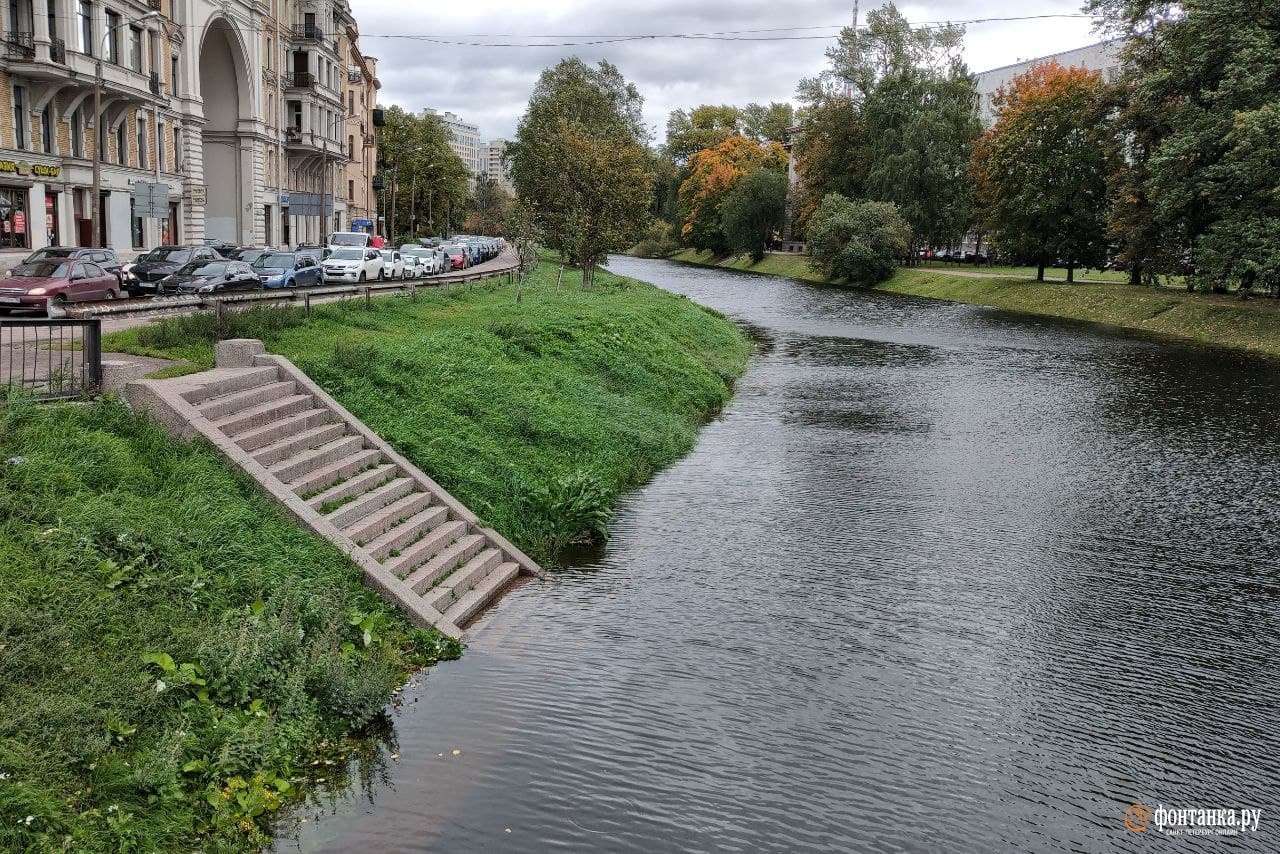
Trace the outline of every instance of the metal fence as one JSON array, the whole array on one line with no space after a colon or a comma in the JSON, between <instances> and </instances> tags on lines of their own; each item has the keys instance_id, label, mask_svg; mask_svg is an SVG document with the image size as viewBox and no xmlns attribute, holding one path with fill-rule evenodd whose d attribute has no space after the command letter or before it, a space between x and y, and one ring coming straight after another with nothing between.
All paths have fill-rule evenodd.
<instances>
[{"instance_id":1,"label":"metal fence","mask_svg":"<svg viewBox=\"0 0 1280 854\"><path fill-rule=\"evenodd\" d=\"M15 394L28 395L40 400L56 400L78 398L96 393L101 388L102 374L101 321L97 319L15 319L0 316L0 397Z\"/></svg>"}]
</instances>

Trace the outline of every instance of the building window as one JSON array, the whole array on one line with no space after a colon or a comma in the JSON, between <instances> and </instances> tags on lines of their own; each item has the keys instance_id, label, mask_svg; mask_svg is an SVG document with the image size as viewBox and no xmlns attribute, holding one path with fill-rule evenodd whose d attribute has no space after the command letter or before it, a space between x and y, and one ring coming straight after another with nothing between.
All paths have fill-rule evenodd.
<instances>
[{"instance_id":1,"label":"building window","mask_svg":"<svg viewBox=\"0 0 1280 854\"><path fill-rule=\"evenodd\" d=\"M28 194L26 189L6 188L0 187L0 248L28 248L27 238L28 224L27 209Z\"/></svg>"},{"instance_id":2,"label":"building window","mask_svg":"<svg viewBox=\"0 0 1280 854\"><path fill-rule=\"evenodd\" d=\"M156 138L158 142L156 155L158 170L163 172L167 170L166 154L166 147L165 143L166 137L166 131L164 123L159 123Z\"/></svg>"},{"instance_id":3,"label":"building window","mask_svg":"<svg viewBox=\"0 0 1280 854\"><path fill-rule=\"evenodd\" d=\"M26 88L22 86L13 86L13 116L15 148L23 150L28 149L29 126Z\"/></svg>"},{"instance_id":4,"label":"building window","mask_svg":"<svg viewBox=\"0 0 1280 854\"><path fill-rule=\"evenodd\" d=\"M117 127L115 132L117 153L116 161L118 165L127 166L127 134L122 120Z\"/></svg>"},{"instance_id":5,"label":"building window","mask_svg":"<svg viewBox=\"0 0 1280 854\"><path fill-rule=\"evenodd\" d=\"M348 140L348 159L354 161L354 146L355 138L353 135L349 135Z\"/></svg>"},{"instance_id":6,"label":"building window","mask_svg":"<svg viewBox=\"0 0 1280 854\"><path fill-rule=\"evenodd\" d=\"M143 221L141 217L137 216L135 211L136 207L134 199L130 197L130 209L131 231L132 246L136 248L141 248L144 242L143 227Z\"/></svg>"},{"instance_id":7,"label":"building window","mask_svg":"<svg viewBox=\"0 0 1280 854\"><path fill-rule=\"evenodd\" d=\"M181 129L178 125L173 128L173 145L175 170L182 171L184 166Z\"/></svg>"},{"instance_id":8,"label":"building window","mask_svg":"<svg viewBox=\"0 0 1280 854\"><path fill-rule=\"evenodd\" d=\"M80 46L83 53L89 56L95 56L93 41L93 12L92 3L81 0L78 5L78 11L80 38L81 42Z\"/></svg>"},{"instance_id":9,"label":"building window","mask_svg":"<svg viewBox=\"0 0 1280 854\"><path fill-rule=\"evenodd\" d=\"M137 119L137 136L138 168L144 169L148 169L147 121L141 115Z\"/></svg>"},{"instance_id":10,"label":"building window","mask_svg":"<svg viewBox=\"0 0 1280 854\"><path fill-rule=\"evenodd\" d=\"M354 91L348 91L348 115L354 115Z\"/></svg>"},{"instance_id":11,"label":"building window","mask_svg":"<svg viewBox=\"0 0 1280 854\"><path fill-rule=\"evenodd\" d=\"M53 116L54 108L52 102L46 105L41 114L41 123L42 149L45 154L56 154L55 133Z\"/></svg>"},{"instance_id":12,"label":"building window","mask_svg":"<svg viewBox=\"0 0 1280 854\"><path fill-rule=\"evenodd\" d=\"M354 201L355 184L355 180L348 180L348 201Z\"/></svg>"},{"instance_id":13,"label":"building window","mask_svg":"<svg viewBox=\"0 0 1280 854\"><path fill-rule=\"evenodd\" d=\"M108 10L105 14L105 23L107 31L105 35L106 46L105 60L114 64L120 64L119 45L119 27L122 19L118 13Z\"/></svg>"},{"instance_id":14,"label":"building window","mask_svg":"<svg viewBox=\"0 0 1280 854\"><path fill-rule=\"evenodd\" d=\"M84 158L84 125L82 109L78 107L70 117L71 152L73 157Z\"/></svg>"},{"instance_id":15,"label":"building window","mask_svg":"<svg viewBox=\"0 0 1280 854\"><path fill-rule=\"evenodd\" d=\"M141 73L142 69L142 58L143 54L142 43L142 29L135 27L130 27L129 36L129 67L135 71Z\"/></svg>"},{"instance_id":16,"label":"building window","mask_svg":"<svg viewBox=\"0 0 1280 854\"><path fill-rule=\"evenodd\" d=\"M179 60L177 56L171 57L171 72L169 90L171 95L176 95L178 90L179 70Z\"/></svg>"}]
</instances>

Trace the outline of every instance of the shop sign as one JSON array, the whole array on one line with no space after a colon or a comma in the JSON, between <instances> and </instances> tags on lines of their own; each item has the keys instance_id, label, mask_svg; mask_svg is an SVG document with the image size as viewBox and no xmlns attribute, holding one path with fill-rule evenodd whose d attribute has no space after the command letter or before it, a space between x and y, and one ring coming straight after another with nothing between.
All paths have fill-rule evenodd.
<instances>
[{"instance_id":1,"label":"shop sign","mask_svg":"<svg viewBox=\"0 0 1280 854\"><path fill-rule=\"evenodd\" d=\"M61 174L61 167L57 166L41 164L32 164L26 161L21 162L10 160L0 160L0 174L27 175L48 178L58 178Z\"/></svg>"},{"instance_id":2,"label":"shop sign","mask_svg":"<svg viewBox=\"0 0 1280 854\"><path fill-rule=\"evenodd\" d=\"M189 188L191 204L194 206L205 206L207 203L207 187L204 185L193 185Z\"/></svg>"}]
</instances>

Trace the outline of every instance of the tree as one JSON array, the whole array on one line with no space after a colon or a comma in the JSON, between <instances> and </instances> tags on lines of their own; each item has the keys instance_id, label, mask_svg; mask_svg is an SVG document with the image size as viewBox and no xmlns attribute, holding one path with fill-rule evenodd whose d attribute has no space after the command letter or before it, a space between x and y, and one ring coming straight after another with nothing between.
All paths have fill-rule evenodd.
<instances>
[{"instance_id":1,"label":"tree","mask_svg":"<svg viewBox=\"0 0 1280 854\"><path fill-rule=\"evenodd\" d=\"M1280 252L1280 196L1275 191L1275 140L1267 137L1280 101L1280 11L1264 0L1188 0L1182 4L1141 0L1091 0L1090 10L1102 15L1110 30L1127 38L1123 54L1124 110L1121 115L1128 165L1113 183L1113 193L1120 203L1111 230L1126 248L1126 258L1158 272L1173 273L1189 265L1202 285L1223 285L1229 277L1280 277L1276 259Z\"/></svg>"},{"instance_id":2,"label":"tree","mask_svg":"<svg viewBox=\"0 0 1280 854\"><path fill-rule=\"evenodd\" d=\"M495 179L485 175L477 177L469 202L465 229L470 233L495 236L503 236L513 201L511 197L498 183Z\"/></svg>"},{"instance_id":3,"label":"tree","mask_svg":"<svg viewBox=\"0 0 1280 854\"><path fill-rule=\"evenodd\" d=\"M754 262L758 262L764 258L766 246L773 233L782 227L786 211L788 184L786 176L768 168L758 167L744 176L733 190L727 193L722 203L721 226L729 248L736 251L749 251Z\"/></svg>"},{"instance_id":4,"label":"tree","mask_svg":"<svg viewBox=\"0 0 1280 854\"><path fill-rule=\"evenodd\" d=\"M743 134L762 143L773 142L786 143L789 129L795 124L794 107L788 102L773 102L767 105L750 103L740 111Z\"/></svg>"},{"instance_id":5,"label":"tree","mask_svg":"<svg viewBox=\"0 0 1280 854\"><path fill-rule=\"evenodd\" d=\"M547 245L584 270L584 290L590 286L595 266L611 252L625 250L637 240L648 220L653 180L641 111L643 101L637 90L607 61L592 67L573 57L543 71L509 149L512 179L520 200Z\"/></svg>"},{"instance_id":6,"label":"tree","mask_svg":"<svg viewBox=\"0 0 1280 854\"><path fill-rule=\"evenodd\" d=\"M835 46L827 52L829 67L817 78L800 81L800 97L807 109L795 149L803 192L797 217L802 226L824 196L834 191L851 197L895 202L912 227L914 245L947 246L962 238L970 222L973 190L968 169L971 146L979 131L974 83L962 61L963 29L953 26L913 29L892 3L870 13L865 32L846 27Z\"/></svg>"},{"instance_id":7,"label":"tree","mask_svg":"<svg viewBox=\"0 0 1280 854\"><path fill-rule=\"evenodd\" d=\"M1047 263L1058 257L1067 261L1068 281L1073 281L1075 265L1100 263L1106 256L1107 177L1113 172L1118 155L1105 113L1104 85L1099 74L1079 68L1067 69L1052 61L1035 65L996 94L997 122L974 147L973 166L981 190L985 224L992 230L996 245L1013 255L1034 259L1041 281Z\"/></svg>"},{"instance_id":8,"label":"tree","mask_svg":"<svg viewBox=\"0 0 1280 854\"><path fill-rule=\"evenodd\" d=\"M722 254L729 249L722 227L722 204L725 197L747 173L761 167L785 174L788 155L781 145L774 143L763 145L741 136L733 136L712 148L696 152L689 160L690 175L681 185L679 192L680 211L682 220L681 237L692 246Z\"/></svg>"},{"instance_id":9,"label":"tree","mask_svg":"<svg viewBox=\"0 0 1280 854\"><path fill-rule=\"evenodd\" d=\"M878 202L854 202L837 194L829 194L821 203L812 216L809 226L810 266L829 280L845 280L858 284L871 285L887 279L893 274L896 263L907 255L910 245L911 228L892 203Z\"/></svg>"},{"instance_id":10,"label":"tree","mask_svg":"<svg viewBox=\"0 0 1280 854\"><path fill-rule=\"evenodd\" d=\"M386 111L386 124L379 136L379 155L383 170L389 173L387 209L385 213L388 236L394 238L402 232L416 237L425 231L422 227L428 220L427 212L444 211L450 207L461 210L468 196L469 173L463 161L450 147L448 132L437 116L410 114L396 105Z\"/></svg>"},{"instance_id":11,"label":"tree","mask_svg":"<svg viewBox=\"0 0 1280 854\"><path fill-rule=\"evenodd\" d=\"M678 166L685 166L695 152L716 147L729 138L742 135L742 113L738 108L728 105L702 105L687 113L683 110L675 110L670 114L667 125L667 139L663 150L667 157Z\"/></svg>"}]
</instances>

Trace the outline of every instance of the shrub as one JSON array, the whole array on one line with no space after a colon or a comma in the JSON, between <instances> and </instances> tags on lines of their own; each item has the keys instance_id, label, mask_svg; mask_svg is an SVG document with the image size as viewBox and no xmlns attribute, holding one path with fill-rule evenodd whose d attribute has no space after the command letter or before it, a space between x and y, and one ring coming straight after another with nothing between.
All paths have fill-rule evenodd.
<instances>
[{"instance_id":1,"label":"shrub","mask_svg":"<svg viewBox=\"0 0 1280 854\"><path fill-rule=\"evenodd\" d=\"M905 257L909 250L911 229L892 202L854 202L838 194L831 193L826 196L809 221L808 232L812 268L830 280L846 280L852 283L870 285L883 281L892 276L898 260Z\"/></svg>"}]
</instances>

